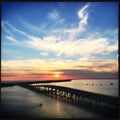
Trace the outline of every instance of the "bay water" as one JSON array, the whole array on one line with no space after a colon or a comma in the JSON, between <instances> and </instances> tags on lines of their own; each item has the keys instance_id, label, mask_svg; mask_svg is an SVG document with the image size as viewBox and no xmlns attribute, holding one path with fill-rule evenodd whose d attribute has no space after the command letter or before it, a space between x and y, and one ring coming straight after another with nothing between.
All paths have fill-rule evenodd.
<instances>
[{"instance_id":1,"label":"bay water","mask_svg":"<svg viewBox=\"0 0 120 120\"><path fill-rule=\"evenodd\" d=\"M105 116L97 112L85 109L86 108L79 107L57 99L38 93L35 92L19 86L14 86L12 87L5 87L1 88L1 116L4 118L28 118L34 118L32 119L41 118L104 118ZM69 82L48 83L43 83L45 84L49 84L62 86L69 87L76 89L84 90L85 91L94 92L99 94L103 94L113 96L118 96L118 80L114 79L106 80L108 79L89 79L90 80L86 79L82 80L73 80ZM42 104L42 106L39 106L39 104Z\"/></svg>"}]
</instances>

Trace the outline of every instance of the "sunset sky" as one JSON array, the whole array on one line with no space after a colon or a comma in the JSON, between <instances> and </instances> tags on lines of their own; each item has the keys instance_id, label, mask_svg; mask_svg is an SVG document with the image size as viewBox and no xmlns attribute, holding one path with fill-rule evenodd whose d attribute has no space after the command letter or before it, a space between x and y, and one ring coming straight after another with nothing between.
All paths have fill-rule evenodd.
<instances>
[{"instance_id":1,"label":"sunset sky","mask_svg":"<svg viewBox=\"0 0 120 120\"><path fill-rule=\"evenodd\" d=\"M70 78L74 79L93 78L118 78L118 2L2 2L2 11L1 30L2 34L1 39L1 71L2 81L9 80L28 80L63 79Z\"/></svg>"}]
</instances>

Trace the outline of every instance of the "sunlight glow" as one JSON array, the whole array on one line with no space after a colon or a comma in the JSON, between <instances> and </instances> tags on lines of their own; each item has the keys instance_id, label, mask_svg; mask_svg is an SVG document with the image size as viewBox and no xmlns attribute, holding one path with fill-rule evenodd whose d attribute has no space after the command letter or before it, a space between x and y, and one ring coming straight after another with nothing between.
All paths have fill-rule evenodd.
<instances>
[{"instance_id":1,"label":"sunlight glow","mask_svg":"<svg viewBox=\"0 0 120 120\"><path fill-rule=\"evenodd\" d=\"M54 75L54 77L60 77L60 73L58 72L57 71Z\"/></svg>"}]
</instances>

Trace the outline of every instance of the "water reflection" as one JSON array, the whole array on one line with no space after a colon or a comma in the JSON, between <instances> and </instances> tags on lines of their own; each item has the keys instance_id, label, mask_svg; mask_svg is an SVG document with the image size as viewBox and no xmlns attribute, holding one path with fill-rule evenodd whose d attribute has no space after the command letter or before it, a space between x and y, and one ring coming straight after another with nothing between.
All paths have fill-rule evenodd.
<instances>
[{"instance_id":1,"label":"water reflection","mask_svg":"<svg viewBox=\"0 0 120 120\"><path fill-rule=\"evenodd\" d=\"M103 116L98 113L93 112L76 106L70 104L65 102L60 101L60 100L45 96L41 94L37 93L34 92L17 86L16 86L11 89L12 88L3 88L1 89L2 97L1 95L2 111L2 117L15 118L32 118L34 119L39 118L37 119L44 118L99 118L97 117L102 118ZM43 104L42 107L39 107L40 102L41 103Z\"/></svg>"},{"instance_id":2,"label":"water reflection","mask_svg":"<svg viewBox=\"0 0 120 120\"><path fill-rule=\"evenodd\" d=\"M73 80L69 82L52 83L47 84L50 85L56 85L60 86L69 87L73 88L87 91L92 92L103 94L108 95L114 96L118 96L118 80L114 79L107 80L105 79L98 79L100 80L96 79L92 80L92 79L90 80L87 79L83 80ZM112 86L111 84L112 82Z\"/></svg>"}]
</instances>

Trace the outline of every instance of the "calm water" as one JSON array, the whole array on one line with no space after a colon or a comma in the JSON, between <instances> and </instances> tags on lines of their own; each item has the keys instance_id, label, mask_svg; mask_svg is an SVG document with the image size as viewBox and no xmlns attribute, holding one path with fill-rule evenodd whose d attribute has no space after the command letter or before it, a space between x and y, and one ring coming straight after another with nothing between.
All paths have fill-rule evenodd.
<instances>
[{"instance_id":1,"label":"calm water","mask_svg":"<svg viewBox=\"0 0 120 120\"><path fill-rule=\"evenodd\" d=\"M13 86L15 87L9 87L1 88L1 94L2 112L2 116L10 118L10 117L23 118L102 118L106 116L104 116L96 112L95 112L78 107L62 101L34 92L24 88L17 86ZM118 81L116 80L74 80L70 82L52 83L50 84L59 85L63 85L65 86L88 91L100 93L114 96L118 96ZM39 104L42 103L42 105L40 108ZM110 85L110 83L113 83L113 85Z\"/></svg>"},{"instance_id":2,"label":"calm water","mask_svg":"<svg viewBox=\"0 0 120 120\"><path fill-rule=\"evenodd\" d=\"M118 96L118 80L114 79L109 80L107 79L93 79L95 80L91 79L85 79L81 80L73 80L69 82L65 82L53 83L41 83L44 84L58 85L60 86L69 87L82 90L96 93L108 95L113 96ZM32 84L35 85L37 84ZM112 86L111 84L112 82Z\"/></svg>"},{"instance_id":3,"label":"calm water","mask_svg":"<svg viewBox=\"0 0 120 120\"><path fill-rule=\"evenodd\" d=\"M118 96L118 80L114 79L109 80L107 79L96 79L92 80L92 79L87 80L89 79L86 79L82 80L73 80L70 82L53 83L50 84L62 86L69 87L73 88L87 91L91 92L95 92L96 93L108 95L113 96ZM111 84L112 82L112 86Z\"/></svg>"}]
</instances>

